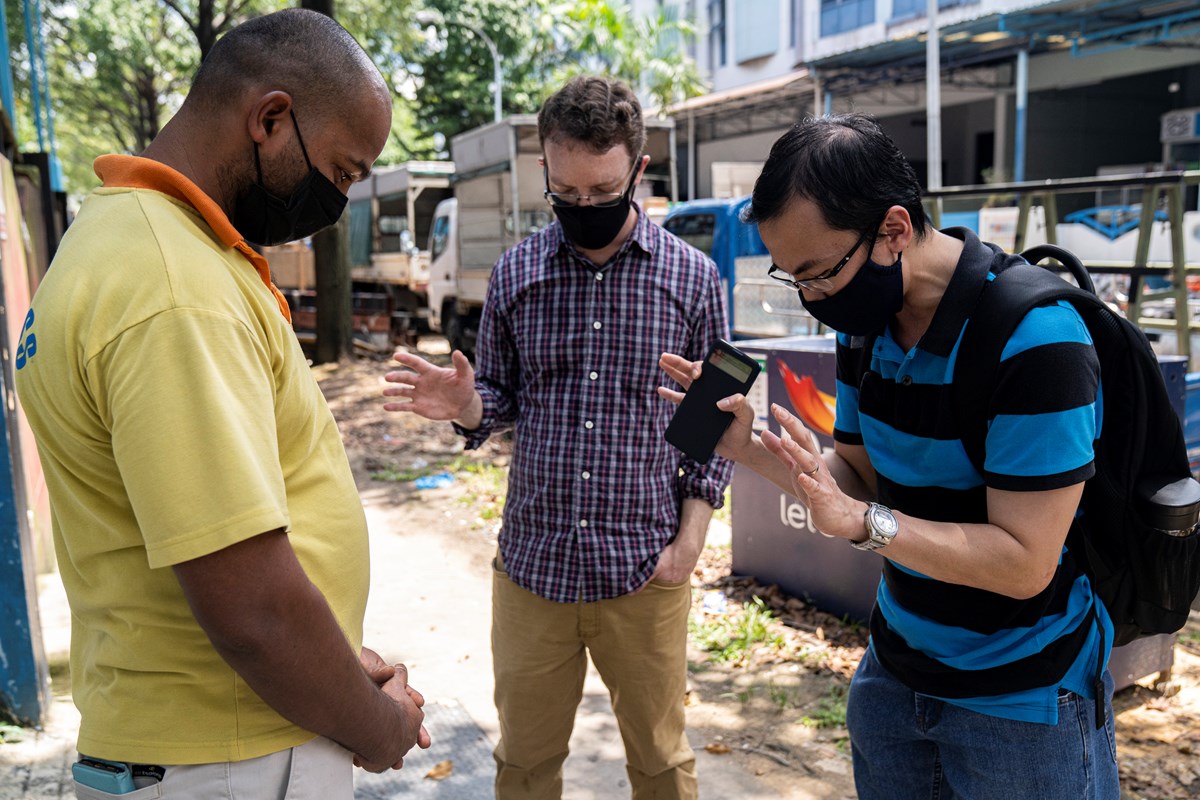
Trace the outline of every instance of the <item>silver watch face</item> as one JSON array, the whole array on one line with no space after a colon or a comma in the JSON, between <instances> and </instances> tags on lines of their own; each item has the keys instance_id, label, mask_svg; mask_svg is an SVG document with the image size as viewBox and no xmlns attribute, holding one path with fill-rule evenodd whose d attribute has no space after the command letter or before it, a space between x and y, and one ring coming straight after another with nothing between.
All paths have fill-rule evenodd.
<instances>
[{"instance_id":1,"label":"silver watch face","mask_svg":"<svg viewBox=\"0 0 1200 800\"><path fill-rule=\"evenodd\" d=\"M869 525L872 530L882 536L890 538L895 535L898 529L898 523L895 516L885 507L877 505L871 505L869 512Z\"/></svg>"}]
</instances>

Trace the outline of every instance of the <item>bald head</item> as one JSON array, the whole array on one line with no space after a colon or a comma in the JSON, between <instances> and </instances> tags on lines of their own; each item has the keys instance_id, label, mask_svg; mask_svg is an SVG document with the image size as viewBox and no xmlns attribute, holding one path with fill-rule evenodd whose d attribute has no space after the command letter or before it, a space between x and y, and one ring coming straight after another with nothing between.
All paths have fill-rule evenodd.
<instances>
[{"instance_id":1,"label":"bald head","mask_svg":"<svg viewBox=\"0 0 1200 800\"><path fill-rule=\"evenodd\" d=\"M354 38L337 22L325 15L302 9L289 9L251 19L232 29L215 44L200 67L184 106L189 110L219 113L248 92L286 91L296 104L310 114L341 114L368 99L390 103L390 93L378 70Z\"/></svg>"}]
</instances>

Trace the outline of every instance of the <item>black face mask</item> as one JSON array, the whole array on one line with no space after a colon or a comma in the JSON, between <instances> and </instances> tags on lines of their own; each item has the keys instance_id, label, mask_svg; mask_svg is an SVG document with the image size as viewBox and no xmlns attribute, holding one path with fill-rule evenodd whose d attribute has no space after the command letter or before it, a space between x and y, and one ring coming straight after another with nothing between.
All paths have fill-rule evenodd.
<instances>
[{"instance_id":1,"label":"black face mask","mask_svg":"<svg viewBox=\"0 0 1200 800\"><path fill-rule=\"evenodd\" d=\"M636 167L630 184L618 202L611 206L551 206L562 227L565 237L579 248L586 250L600 250L611 244L619 233L627 220L632 201L632 193L637 177Z\"/></svg>"},{"instance_id":2,"label":"black face mask","mask_svg":"<svg viewBox=\"0 0 1200 800\"><path fill-rule=\"evenodd\" d=\"M835 331L856 336L865 336L882 330L900 310L903 304L903 279L900 254L892 266L880 265L869 257L852 279L837 292L820 300L808 300L800 293L802 305L819 321Z\"/></svg>"},{"instance_id":3,"label":"black face mask","mask_svg":"<svg viewBox=\"0 0 1200 800\"><path fill-rule=\"evenodd\" d=\"M258 145L254 144L257 181L237 198L232 223L248 242L264 246L276 245L305 238L335 223L342 213L347 203L347 197L333 183L311 164L296 124L296 135L310 172L295 187L288 198L282 199L271 193L263 184ZM297 123L293 111L292 120Z\"/></svg>"}]
</instances>

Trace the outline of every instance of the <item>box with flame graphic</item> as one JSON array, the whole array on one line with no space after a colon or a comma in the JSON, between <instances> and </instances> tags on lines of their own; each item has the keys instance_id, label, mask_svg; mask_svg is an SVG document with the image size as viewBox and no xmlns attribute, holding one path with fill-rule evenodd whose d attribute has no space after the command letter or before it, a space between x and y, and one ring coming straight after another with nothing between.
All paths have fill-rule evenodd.
<instances>
[{"instance_id":1,"label":"box with flame graphic","mask_svg":"<svg viewBox=\"0 0 1200 800\"><path fill-rule=\"evenodd\" d=\"M881 567L879 558L853 549L844 542L819 535L808 518L807 509L793 497L746 468L735 469L731 497L733 572L753 576L763 584L776 583L786 592L805 599L827 612L865 621L873 604ZM779 432L779 426L769 414L770 404L778 404L799 417L817 436L823 446L831 448L836 396L834 340L826 336L740 341L736 346L759 361L763 371L749 397L756 414L756 428Z\"/></svg>"}]
</instances>

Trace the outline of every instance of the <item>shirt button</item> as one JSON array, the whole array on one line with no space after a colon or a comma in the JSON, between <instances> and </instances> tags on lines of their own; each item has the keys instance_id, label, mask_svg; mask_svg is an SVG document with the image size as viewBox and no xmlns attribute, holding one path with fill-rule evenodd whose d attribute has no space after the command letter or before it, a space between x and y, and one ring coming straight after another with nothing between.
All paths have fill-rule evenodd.
<instances>
[{"instance_id":1,"label":"shirt button","mask_svg":"<svg viewBox=\"0 0 1200 800\"><path fill-rule=\"evenodd\" d=\"M581 528L587 528L588 526L588 521L585 519L580 521L579 526Z\"/></svg>"},{"instance_id":2,"label":"shirt button","mask_svg":"<svg viewBox=\"0 0 1200 800\"><path fill-rule=\"evenodd\" d=\"M581 476L583 480L589 480L591 476L589 471L585 471L583 472L582 472Z\"/></svg>"},{"instance_id":3,"label":"shirt button","mask_svg":"<svg viewBox=\"0 0 1200 800\"><path fill-rule=\"evenodd\" d=\"M598 283L599 282L603 280L603 274L601 273L596 273L595 275L595 279Z\"/></svg>"},{"instance_id":4,"label":"shirt button","mask_svg":"<svg viewBox=\"0 0 1200 800\"><path fill-rule=\"evenodd\" d=\"M585 421L584 426L585 428L589 430L593 429L594 425L593 421L588 420L590 421Z\"/></svg>"},{"instance_id":5,"label":"shirt button","mask_svg":"<svg viewBox=\"0 0 1200 800\"><path fill-rule=\"evenodd\" d=\"M589 378L594 381L598 379L598 373L595 371L593 371L589 373Z\"/></svg>"},{"instance_id":6,"label":"shirt button","mask_svg":"<svg viewBox=\"0 0 1200 800\"><path fill-rule=\"evenodd\" d=\"M901 383L905 386L910 386L913 381L912 377L910 375L906 375L902 377Z\"/></svg>"},{"instance_id":7,"label":"shirt button","mask_svg":"<svg viewBox=\"0 0 1200 800\"><path fill-rule=\"evenodd\" d=\"M593 324L593 328L596 330L600 330L602 327L602 323L599 321L594 321Z\"/></svg>"}]
</instances>

